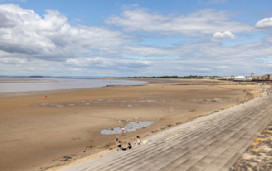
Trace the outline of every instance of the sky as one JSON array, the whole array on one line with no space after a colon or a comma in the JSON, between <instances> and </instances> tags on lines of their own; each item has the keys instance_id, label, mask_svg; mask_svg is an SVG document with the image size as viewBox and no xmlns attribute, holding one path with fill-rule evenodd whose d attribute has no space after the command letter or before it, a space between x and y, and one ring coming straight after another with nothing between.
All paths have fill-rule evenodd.
<instances>
[{"instance_id":1,"label":"sky","mask_svg":"<svg viewBox=\"0 0 272 171\"><path fill-rule=\"evenodd\" d=\"M150 76L176 76L199 75L206 76L249 75L253 73L260 75L272 73L272 0L266 0L145 0L79 0L75 1L69 0L0 0L0 75L15 76L41 75L46 76L119 77Z\"/></svg>"}]
</instances>

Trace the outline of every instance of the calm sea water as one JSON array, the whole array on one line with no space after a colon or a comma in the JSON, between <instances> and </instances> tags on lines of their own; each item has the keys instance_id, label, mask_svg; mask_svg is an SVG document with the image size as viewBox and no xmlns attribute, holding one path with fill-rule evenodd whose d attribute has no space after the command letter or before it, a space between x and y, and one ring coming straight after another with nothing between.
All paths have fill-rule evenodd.
<instances>
[{"instance_id":1,"label":"calm sea water","mask_svg":"<svg viewBox=\"0 0 272 171\"><path fill-rule=\"evenodd\" d=\"M62 78L31 78L19 79L13 78L15 79L10 79L2 81L0 81L0 93L7 92L22 92L37 91L56 90L69 89L88 88L92 88L103 87L109 85L139 85L147 83L145 82L138 81L118 80L94 79L84 79Z\"/></svg>"}]
</instances>

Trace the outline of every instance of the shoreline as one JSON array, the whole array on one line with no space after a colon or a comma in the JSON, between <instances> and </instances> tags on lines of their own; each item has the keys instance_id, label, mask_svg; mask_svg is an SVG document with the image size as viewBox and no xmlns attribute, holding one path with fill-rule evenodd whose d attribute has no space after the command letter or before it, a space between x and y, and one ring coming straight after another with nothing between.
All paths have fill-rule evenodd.
<instances>
[{"instance_id":1,"label":"shoreline","mask_svg":"<svg viewBox=\"0 0 272 171\"><path fill-rule=\"evenodd\" d=\"M13 82L11 81L7 82L5 78L0 78L0 95L4 96L7 95L12 95L19 96L16 94L25 94L29 95L29 94L42 92L53 91L59 91L83 89L96 88L101 88L109 86L118 86L123 85L121 86L138 85L143 85L149 83L147 82L139 81L124 79L84 79L66 78L62 78L56 79L58 78L38 79L38 80L34 82L33 79L26 80L22 81L18 80Z\"/></svg>"},{"instance_id":2,"label":"shoreline","mask_svg":"<svg viewBox=\"0 0 272 171\"><path fill-rule=\"evenodd\" d=\"M86 157L98 157L108 149L114 148L114 139L115 135L100 135L98 130L125 125L128 121L155 121L155 124L147 128L128 133L120 137L125 143L132 141L135 136L139 135L143 138L150 136L167 129L174 127L176 123L185 123L190 121L199 117L205 116L214 112L237 104L244 100L254 98L242 91L245 86L251 94L250 89L259 89L259 87L251 85L211 85L200 84L211 80L173 80L168 83L161 83L160 80L152 80L157 83L151 83L141 86L110 87L68 91L60 92L51 92L47 99L40 96L45 93L35 94L28 96L10 97L0 98L9 107L0 106L5 110L15 116L4 115L0 116L6 124L2 125L3 131L8 130L10 133L1 134L4 140L12 141L14 144L2 144L8 148L14 145L15 150L23 152L19 147L17 149L14 137L17 137L21 146L25 143L32 144L37 144L34 150L30 148L26 159L42 158L33 162L34 168L27 165L25 170L43 170L54 169L55 166L68 164L73 161L80 161ZM32 105L36 104L43 103L47 100L48 104L62 104L62 105L74 103L79 104L72 107L56 107L52 106L36 107ZM24 126L24 131L15 132L17 127L16 123L25 123L26 120L31 126ZM26 139L29 130L34 130L33 135L31 139ZM140 100L154 100L154 102L139 103ZM92 146L85 154L82 150L88 146ZM187 81L192 83L192 85L178 85ZM42 146L48 150L45 154L40 147ZM36 153L41 151L46 156L42 156ZM13 151L18 156L22 155L19 152ZM10 153L9 159L14 159ZM12 103L20 104L15 107ZM44 160L43 165L38 161ZM17 165L22 168L23 163ZM98 144L100 149L95 149ZM84 105L89 102L91 105ZM123 119L125 122L118 122ZM19 116L17 111L21 111ZM61 133L54 133L58 131ZM25 152L27 152L27 146Z\"/></svg>"}]
</instances>

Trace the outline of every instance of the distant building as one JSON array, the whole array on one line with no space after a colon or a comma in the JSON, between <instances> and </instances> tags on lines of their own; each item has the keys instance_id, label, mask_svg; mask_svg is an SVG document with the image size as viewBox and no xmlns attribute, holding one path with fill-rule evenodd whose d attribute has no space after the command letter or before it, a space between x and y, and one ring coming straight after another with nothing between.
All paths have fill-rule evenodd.
<instances>
[{"instance_id":1,"label":"distant building","mask_svg":"<svg viewBox=\"0 0 272 171\"><path fill-rule=\"evenodd\" d=\"M224 76L219 79L223 80L231 80L231 77L227 76Z\"/></svg>"},{"instance_id":2,"label":"distant building","mask_svg":"<svg viewBox=\"0 0 272 171\"><path fill-rule=\"evenodd\" d=\"M253 79L254 78L250 76L246 76L246 81L252 81Z\"/></svg>"},{"instance_id":3,"label":"distant building","mask_svg":"<svg viewBox=\"0 0 272 171\"><path fill-rule=\"evenodd\" d=\"M255 80L261 81L259 80L263 80L263 76L256 76L257 79Z\"/></svg>"},{"instance_id":4,"label":"distant building","mask_svg":"<svg viewBox=\"0 0 272 171\"><path fill-rule=\"evenodd\" d=\"M225 76L218 78L221 80L226 80L241 81L272 81L272 74L268 74L256 76L255 75L254 73L251 73L251 76Z\"/></svg>"},{"instance_id":5,"label":"distant building","mask_svg":"<svg viewBox=\"0 0 272 171\"><path fill-rule=\"evenodd\" d=\"M263 80L267 80L268 81L272 80L272 74L266 74L263 76Z\"/></svg>"},{"instance_id":6,"label":"distant building","mask_svg":"<svg viewBox=\"0 0 272 171\"><path fill-rule=\"evenodd\" d=\"M234 79L236 81L246 81L246 77L242 76L235 76Z\"/></svg>"}]
</instances>

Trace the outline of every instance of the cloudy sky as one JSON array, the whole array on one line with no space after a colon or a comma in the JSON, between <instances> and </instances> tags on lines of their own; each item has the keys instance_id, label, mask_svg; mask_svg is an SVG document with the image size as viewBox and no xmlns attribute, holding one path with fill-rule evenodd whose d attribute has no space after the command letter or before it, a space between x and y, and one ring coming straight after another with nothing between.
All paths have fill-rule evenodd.
<instances>
[{"instance_id":1,"label":"cloudy sky","mask_svg":"<svg viewBox=\"0 0 272 171\"><path fill-rule=\"evenodd\" d=\"M152 76L175 75L179 76L192 75L243 75L272 73L272 0L162 0L79 0L75 1L69 0L0 0L0 75L34 75L57 76L83 76L87 77L98 76L111 76L115 77L136 76Z\"/></svg>"}]
</instances>

